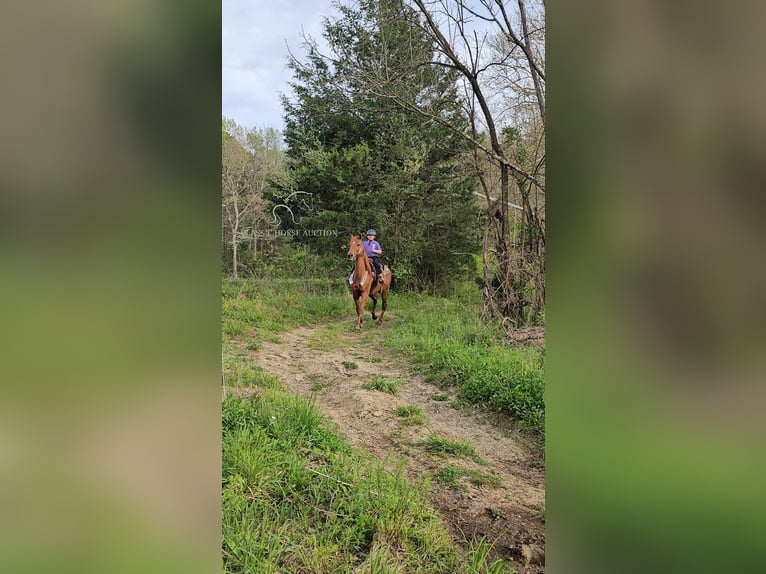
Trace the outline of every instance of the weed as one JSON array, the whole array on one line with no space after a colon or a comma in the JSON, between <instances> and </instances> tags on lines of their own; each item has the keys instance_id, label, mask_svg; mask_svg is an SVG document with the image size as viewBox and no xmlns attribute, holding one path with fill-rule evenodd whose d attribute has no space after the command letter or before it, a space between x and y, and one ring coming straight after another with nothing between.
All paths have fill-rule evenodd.
<instances>
[{"instance_id":1,"label":"weed","mask_svg":"<svg viewBox=\"0 0 766 574\"><path fill-rule=\"evenodd\" d=\"M247 387L257 386L267 388L274 388L279 386L280 384L277 378L267 374L259 367L254 367L247 364L244 361L231 357L224 363L224 376L227 383L232 386Z\"/></svg>"},{"instance_id":2,"label":"weed","mask_svg":"<svg viewBox=\"0 0 766 574\"><path fill-rule=\"evenodd\" d=\"M439 393L435 393L433 394L429 397L431 400L443 402L449 400L450 396L446 393L440 392Z\"/></svg>"},{"instance_id":3,"label":"weed","mask_svg":"<svg viewBox=\"0 0 766 574\"><path fill-rule=\"evenodd\" d=\"M371 381L362 385L364 389L376 390L393 395L398 395L401 385L401 381L397 379L375 375L374 374Z\"/></svg>"},{"instance_id":4,"label":"weed","mask_svg":"<svg viewBox=\"0 0 766 574\"><path fill-rule=\"evenodd\" d=\"M443 455L449 455L469 457L475 460L480 460L475 451L475 447L470 442L461 440L452 440L446 439L435 434L430 434L426 440L420 443L424 447L431 452Z\"/></svg>"},{"instance_id":5,"label":"weed","mask_svg":"<svg viewBox=\"0 0 766 574\"><path fill-rule=\"evenodd\" d=\"M458 490L463 490L466 488L458 482L464 475L464 469L453 465L448 465L441 468L435 473L434 478L438 484Z\"/></svg>"},{"instance_id":6,"label":"weed","mask_svg":"<svg viewBox=\"0 0 766 574\"><path fill-rule=\"evenodd\" d=\"M395 409L395 414L398 416L404 418L402 422L406 425L423 425L426 421L426 417L420 405L408 405L406 406L400 406Z\"/></svg>"},{"instance_id":7,"label":"weed","mask_svg":"<svg viewBox=\"0 0 766 574\"><path fill-rule=\"evenodd\" d=\"M358 369L358 365L356 362L348 361L342 361L342 366L348 370L353 370Z\"/></svg>"},{"instance_id":8,"label":"weed","mask_svg":"<svg viewBox=\"0 0 766 574\"><path fill-rule=\"evenodd\" d=\"M406 479L403 464L389 471L365 453L354 450L338 435L332 432L313 404L304 399L286 396L275 389L252 401L230 396L224 399L222 417L223 439L222 443L223 513L222 535L225 572L252 572L299 571L320 574L359 571L380 573L447 574L465 571L481 557L471 555L465 556L452 543L429 504L425 483L413 484Z\"/></svg>"},{"instance_id":9,"label":"weed","mask_svg":"<svg viewBox=\"0 0 766 574\"><path fill-rule=\"evenodd\" d=\"M516 570L506 564L503 560L499 559L490 562L490 555L493 545L487 542L486 536L476 541L471 541L469 545L468 554L470 561L466 570L467 574L516 574Z\"/></svg>"},{"instance_id":10,"label":"weed","mask_svg":"<svg viewBox=\"0 0 766 574\"><path fill-rule=\"evenodd\" d=\"M481 405L513 417L540 435L544 433L544 405L543 350L531 348L511 348L503 343L504 333L498 326L483 323L478 312L481 302L479 294L472 295L467 292L456 298L448 299L403 294L397 298L398 309L404 319L383 333L382 344L397 351L405 353L421 366L427 380L442 387L456 386L460 401Z\"/></svg>"},{"instance_id":11,"label":"weed","mask_svg":"<svg viewBox=\"0 0 766 574\"><path fill-rule=\"evenodd\" d=\"M443 467L435 473L434 478L438 484L452 488L456 490L465 490L465 486L459 480L465 477L473 484L479 486L490 484L500 484L500 479L496 476L483 473L470 469L463 468L452 464Z\"/></svg>"},{"instance_id":12,"label":"weed","mask_svg":"<svg viewBox=\"0 0 766 574\"><path fill-rule=\"evenodd\" d=\"M489 563L489 545L482 541L472 543L467 553L456 548L429 503L426 483L410 483L400 467L391 472L366 454L355 450L336 433L309 400L286 396L277 379L250 364L248 352L259 349L262 341L278 341L279 333L295 327L333 321L326 329L326 345L336 345L348 330L350 310L346 284L324 280L239 280L223 281L222 348L226 384L264 387L248 400L229 395L222 404L222 535L224 572L309 572L320 574L347 572L434 574L506 574L510 571L500 561ZM534 355L496 348L495 332L481 325L469 299L453 301L405 295L396 297L402 319L386 330L366 332L360 340L401 350L421 365L432 364L436 381L455 385L465 400L481 400L500 411L515 413L530 409L542 415L541 388L542 361ZM432 441L432 451L473 457L471 444ZM400 379L377 377L367 387L396 394L401 386ZM491 365L482 372L480 360L470 361L470 353L489 356ZM322 378L309 378L317 391L329 383ZM512 363L521 366L501 377L495 375ZM422 411L408 409L403 421L417 418ZM457 480L483 480L480 473L468 474ZM525 368L530 372L526 384L517 387ZM358 358L379 364L381 356ZM481 377L485 377L491 391L483 390ZM471 392L463 393L463 380Z\"/></svg>"}]
</instances>

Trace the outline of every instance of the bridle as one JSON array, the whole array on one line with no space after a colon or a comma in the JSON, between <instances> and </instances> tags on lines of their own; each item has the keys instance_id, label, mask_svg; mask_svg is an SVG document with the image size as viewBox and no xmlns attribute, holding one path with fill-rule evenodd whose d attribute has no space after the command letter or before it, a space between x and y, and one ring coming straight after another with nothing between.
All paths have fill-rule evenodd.
<instances>
[{"instance_id":1,"label":"bridle","mask_svg":"<svg viewBox=\"0 0 766 574\"><path fill-rule=\"evenodd\" d=\"M357 247L352 246L349 250L348 255L349 260L354 261L360 256L364 248L363 244L360 239Z\"/></svg>"}]
</instances>

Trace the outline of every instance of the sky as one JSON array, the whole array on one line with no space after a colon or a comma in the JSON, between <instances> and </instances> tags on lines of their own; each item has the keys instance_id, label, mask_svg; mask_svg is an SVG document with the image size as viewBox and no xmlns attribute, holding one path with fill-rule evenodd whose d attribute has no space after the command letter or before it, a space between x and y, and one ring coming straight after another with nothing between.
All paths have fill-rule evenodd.
<instances>
[{"instance_id":1,"label":"sky","mask_svg":"<svg viewBox=\"0 0 766 574\"><path fill-rule=\"evenodd\" d=\"M302 32L316 39L322 46L322 17L335 15L330 0L222 0L222 115L231 118L244 127L271 127L283 130L282 108L279 96L281 92L289 95L290 72L287 68L288 48L300 59L304 58Z\"/></svg>"}]
</instances>

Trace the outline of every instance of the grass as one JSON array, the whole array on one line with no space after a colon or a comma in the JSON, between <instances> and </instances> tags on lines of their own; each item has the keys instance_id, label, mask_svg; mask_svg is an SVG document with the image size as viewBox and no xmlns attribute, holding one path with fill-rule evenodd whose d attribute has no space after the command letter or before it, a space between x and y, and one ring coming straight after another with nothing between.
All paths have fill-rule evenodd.
<instances>
[{"instance_id":1,"label":"grass","mask_svg":"<svg viewBox=\"0 0 766 574\"><path fill-rule=\"evenodd\" d=\"M272 574L276 572L309 572L317 574L385 573L440 574L507 574L513 571L504 563L489 560L489 546L482 539L460 549L451 539L430 504L428 482L409 482L401 465L390 471L364 452L353 449L320 414L311 401L286 394L279 381L250 363L253 352L288 329L347 318L352 314L345 285L285 281L224 280L223 289L222 343L224 375L227 386L257 386L263 390L245 399L230 395L222 403L222 545L224 573ZM402 382L396 378L375 377L367 385L396 395ZM415 404L396 413L404 420L415 421L424 414ZM330 338L347 330L348 325L341 323L328 326ZM316 391L328 382L311 378ZM349 361L343 366L350 370L357 365Z\"/></svg>"},{"instance_id":2,"label":"grass","mask_svg":"<svg viewBox=\"0 0 766 574\"><path fill-rule=\"evenodd\" d=\"M426 421L426 417L421 406L419 405L407 405L405 406L400 406L395 409L395 414L403 419L402 423L409 426L412 425L423 425Z\"/></svg>"},{"instance_id":3,"label":"grass","mask_svg":"<svg viewBox=\"0 0 766 574\"><path fill-rule=\"evenodd\" d=\"M273 388L279 386L279 382L277 378L267 374L259 367L250 365L236 358L229 357L224 363L224 379L227 386L234 387L250 387L254 386L268 388Z\"/></svg>"},{"instance_id":4,"label":"grass","mask_svg":"<svg viewBox=\"0 0 766 574\"><path fill-rule=\"evenodd\" d=\"M439 392L433 394L428 398L435 401L439 401L441 402L446 401L450 398L448 394L443 392Z\"/></svg>"},{"instance_id":5,"label":"grass","mask_svg":"<svg viewBox=\"0 0 766 574\"><path fill-rule=\"evenodd\" d=\"M489 571L490 563L478 548L470 548L466 554L454 546L428 501L428 483L412 483L405 478L402 464L390 472L370 456L351 447L330 426L309 401L271 390L253 400L228 396L222 404L223 552L225 573L309 572L319 574L363 572L406 572L416 574L464 574Z\"/></svg>"},{"instance_id":6,"label":"grass","mask_svg":"<svg viewBox=\"0 0 766 574\"><path fill-rule=\"evenodd\" d=\"M423 441L419 444L431 452L442 455L450 455L462 457L471 457L474 461L483 463L476 453L474 445L468 441L460 440L452 440L444 438L432 433Z\"/></svg>"},{"instance_id":7,"label":"grass","mask_svg":"<svg viewBox=\"0 0 766 574\"><path fill-rule=\"evenodd\" d=\"M358 369L358 365L356 362L350 361L342 361L342 365L345 369L349 370L353 370Z\"/></svg>"},{"instance_id":8,"label":"grass","mask_svg":"<svg viewBox=\"0 0 766 574\"><path fill-rule=\"evenodd\" d=\"M398 395L401 387L401 381L397 379L375 375L372 378L369 382L362 385L363 388L372 390L376 390L393 395Z\"/></svg>"},{"instance_id":9,"label":"grass","mask_svg":"<svg viewBox=\"0 0 766 574\"><path fill-rule=\"evenodd\" d=\"M224 340L241 340L254 349L260 348L262 340L275 340L279 333L292 328L311 325L324 321L348 317L354 311L348 300L347 287L341 282L334 283L287 280L226 279L222 283L222 335Z\"/></svg>"},{"instance_id":10,"label":"grass","mask_svg":"<svg viewBox=\"0 0 766 574\"><path fill-rule=\"evenodd\" d=\"M504 334L499 327L483 323L479 316L480 294L468 292L449 299L423 295L403 294L396 298L397 312L400 320L383 333L383 345L397 352L404 353L421 366L421 372L434 384L457 388L459 399L470 404L477 404L508 415L541 436L544 436L544 351L538 349L509 347L502 342Z\"/></svg>"},{"instance_id":11,"label":"grass","mask_svg":"<svg viewBox=\"0 0 766 574\"><path fill-rule=\"evenodd\" d=\"M334 350L340 343L344 334L348 331L348 325L341 323L332 323L325 326L321 331L314 335L309 340L309 347L318 350Z\"/></svg>"},{"instance_id":12,"label":"grass","mask_svg":"<svg viewBox=\"0 0 766 574\"><path fill-rule=\"evenodd\" d=\"M311 383L313 383L311 389L312 392L318 392L331 385L326 376L315 373L313 373L308 375L308 378Z\"/></svg>"},{"instance_id":13,"label":"grass","mask_svg":"<svg viewBox=\"0 0 766 574\"><path fill-rule=\"evenodd\" d=\"M460 480L465 477L471 483L478 486L482 486L488 484L500 484L500 479L496 476L482 473L472 469L468 469L449 464L439 469L434 476L434 480L440 485L462 491L466 489L465 485Z\"/></svg>"},{"instance_id":14,"label":"grass","mask_svg":"<svg viewBox=\"0 0 766 574\"><path fill-rule=\"evenodd\" d=\"M477 289L464 288L449 298L426 295L394 293L398 321L387 323L381 337L367 329L361 339L373 345L381 338L383 346L409 356L434 383L456 387L460 401L477 404L508 415L540 435L544 436L544 351L532 348L510 348L502 343L503 333L499 327L483 323L480 317L481 296ZM241 341L250 351L259 349L265 340L277 340L278 333L296 327L349 318L353 313L345 283L322 280L224 280L222 286L223 297L222 330L224 341ZM311 344L320 349L330 348L337 343L339 335L348 330L348 325L342 322L327 326L325 337L315 339ZM383 361L380 356L373 356L371 362Z\"/></svg>"}]
</instances>

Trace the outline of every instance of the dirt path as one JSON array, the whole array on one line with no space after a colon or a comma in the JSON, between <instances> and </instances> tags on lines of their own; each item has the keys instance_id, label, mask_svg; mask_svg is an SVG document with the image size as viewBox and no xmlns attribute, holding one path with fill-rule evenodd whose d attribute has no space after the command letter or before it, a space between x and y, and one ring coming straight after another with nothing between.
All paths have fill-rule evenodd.
<instances>
[{"instance_id":1,"label":"dirt path","mask_svg":"<svg viewBox=\"0 0 766 574\"><path fill-rule=\"evenodd\" d=\"M444 391L410 373L410 365L375 344L382 331L370 326L360 333L351 333L351 324L342 323L322 328L300 328L280 335L280 342L265 342L253 359L265 372L279 377L283 385L293 393L312 398L322 412L354 446L364 449L388 465L404 458L408 475L415 480L427 473L432 479L435 505L451 533L458 538L486 535L489 540L497 540L495 549L500 556L512 562L519 572L530 574L544 572L541 565L525 565L524 555L533 546L544 548L544 475L540 456L506 425L490 423L473 414L462 412L449 406L452 395L445 402ZM470 441L483 465L467 457L444 456L429 452L422 443L431 433L446 439ZM462 478L462 489L439 485L432 476L448 464L493 478L488 484L477 485ZM407 405L420 405L427 419L423 425L405 425L394 409ZM401 380L399 396L362 387L376 376Z\"/></svg>"}]
</instances>

